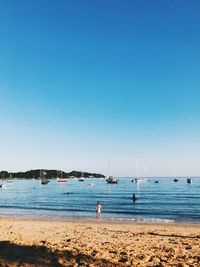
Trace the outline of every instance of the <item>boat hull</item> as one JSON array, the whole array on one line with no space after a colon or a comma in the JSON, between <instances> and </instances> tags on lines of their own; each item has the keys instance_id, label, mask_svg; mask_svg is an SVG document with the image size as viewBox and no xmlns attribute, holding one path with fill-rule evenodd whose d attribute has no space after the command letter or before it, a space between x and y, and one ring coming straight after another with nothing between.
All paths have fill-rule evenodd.
<instances>
[{"instance_id":1,"label":"boat hull","mask_svg":"<svg viewBox=\"0 0 200 267\"><path fill-rule=\"evenodd\" d=\"M68 181L65 179L57 179L57 182L63 182L61 183L66 182Z\"/></svg>"}]
</instances>

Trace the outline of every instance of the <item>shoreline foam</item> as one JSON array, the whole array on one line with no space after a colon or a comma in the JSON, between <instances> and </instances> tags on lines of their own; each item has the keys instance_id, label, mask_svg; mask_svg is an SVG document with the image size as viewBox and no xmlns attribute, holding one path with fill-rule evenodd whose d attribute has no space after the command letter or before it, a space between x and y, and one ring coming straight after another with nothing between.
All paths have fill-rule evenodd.
<instances>
[{"instance_id":1,"label":"shoreline foam","mask_svg":"<svg viewBox=\"0 0 200 267\"><path fill-rule=\"evenodd\" d=\"M198 220L175 220L169 219L149 218L122 218L118 217L108 218L106 217L101 219L102 224L103 223L113 223L138 224L145 224L149 225L158 224L164 225L162 224L171 225L184 225L188 226L189 225L193 225L197 226L200 225L200 221ZM2 219L21 220L25 219L29 220L52 221L75 222L89 222L93 223L97 221L96 220L95 215L93 218L89 217L65 217L49 216L43 215L45 216L39 216L31 214L18 215L17 213L16 215L10 214L0 214L0 220Z\"/></svg>"}]
</instances>

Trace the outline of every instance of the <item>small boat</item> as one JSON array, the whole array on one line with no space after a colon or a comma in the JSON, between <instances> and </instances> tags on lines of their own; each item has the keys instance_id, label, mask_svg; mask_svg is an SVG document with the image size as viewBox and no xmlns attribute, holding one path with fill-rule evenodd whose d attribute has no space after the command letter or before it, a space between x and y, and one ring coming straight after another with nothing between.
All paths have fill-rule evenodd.
<instances>
[{"instance_id":1,"label":"small boat","mask_svg":"<svg viewBox=\"0 0 200 267\"><path fill-rule=\"evenodd\" d=\"M67 179L63 178L62 175L62 171L58 171L57 174L57 182L67 182ZM59 175L60 172L60 177L58 177Z\"/></svg>"},{"instance_id":2,"label":"small boat","mask_svg":"<svg viewBox=\"0 0 200 267\"><path fill-rule=\"evenodd\" d=\"M42 179L41 184L44 185L48 184L49 181L45 181L43 180Z\"/></svg>"},{"instance_id":3,"label":"small boat","mask_svg":"<svg viewBox=\"0 0 200 267\"><path fill-rule=\"evenodd\" d=\"M145 181L147 180L144 178L133 178L135 179L131 180L131 182L136 183L146 182Z\"/></svg>"},{"instance_id":4,"label":"small boat","mask_svg":"<svg viewBox=\"0 0 200 267\"><path fill-rule=\"evenodd\" d=\"M187 178L187 183L190 184L192 183L192 178Z\"/></svg>"},{"instance_id":5,"label":"small boat","mask_svg":"<svg viewBox=\"0 0 200 267\"><path fill-rule=\"evenodd\" d=\"M40 172L40 176L41 184L44 185L48 184L49 182L46 177L47 173L46 171L42 170Z\"/></svg>"},{"instance_id":6,"label":"small boat","mask_svg":"<svg viewBox=\"0 0 200 267\"><path fill-rule=\"evenodd\" d=\"M110 161L108 161L108 174L106 179L105 179L108 185L109 184L117 184L119 180L115 178L114 177L109 175L110 171Z\"/></svg>"},{"instance_id":7,"label":"small boat","mask_svg":"<svg viewBox=\"0 0 200 267\"><path fill-rule=\"evenodd\" d=\"M160 182L156 180L154 183L158 183Z\"/></svg>"},{"instance_id":8,"label":"small boat","mask_svg":"<svg viewBox=\"0 0 200 267\"><path fill-rule=\"evenodd\" d=\"M10 183L12 182L12 173L10 173L10 178L6 181Z\"/></svg>"},{"instance_id":9,"label":"small boat","mask_svg":"<svg viewBox=\"0 0 200 267\"><path fill-rule=\"evenodd\" d=\"M131 182L136 183L140 180L138 178L134 178L136 179L131 180Z\"/></svg>"},{"instance_id":10,"label":"small boat","mask_svg":"<svg viewBox=\"0 0 200 267\"><path fill-rule=\"evenodd\" d=\"M0 188L2 188L2 186L4 185L0 184Z\"/></svg>"},{"instance_id":11,"label":"small boat","mask_svg":"<svg viewBox=\"0 0 200 267\"><path fill-rule=\"evenodd\" d=\"M82 171L81 176L78 180L78 181L83 182L85 181L84 175Z\"/></svg>"},{"instance_id":12,"label":"small boat","mask_svg":"<svg viewBox=\"0 0 200 267\"><path fill-rule=\"evenodd\" d=\"M176 178L172 181L177 182L178 182L178 179Z\"/></svg>"},{"instance_id":13,"label":"small boat","mask_svg":"<svg viewBox=\"0 0 200 267\"><path fill-rule=\"evenodd\" d=\"M106 180L107 183L110 184L117 184L119 180L114 178L115 177L109 176Z\"/></svg>"},{"instance_id":14,"label":"small boat","mask_svg":"<svg viewBox=\"0 0 200 267\"><path fill-rule=\"evenodd\" d=\"M57 178L57 182L67 182L67 179L59 178Z\"/></svg>"}]
</instances>

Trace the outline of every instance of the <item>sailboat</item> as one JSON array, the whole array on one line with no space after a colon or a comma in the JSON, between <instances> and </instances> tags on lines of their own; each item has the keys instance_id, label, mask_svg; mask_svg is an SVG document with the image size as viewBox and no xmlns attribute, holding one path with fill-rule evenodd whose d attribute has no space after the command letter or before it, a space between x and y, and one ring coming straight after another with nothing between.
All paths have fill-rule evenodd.
<instances>
[{"instance_id":1,"label":"sailboat","mask_svg":"<svg viewBox=\"0 0 200 267\"><path fill-rule=\"evenodd\" d=\"M85 179L83 175L83 173L81 173L81 177L79 179L80 183L81 182L85 181Z\"/></svg>"},{"instance_id":2,"label":"sailboat","mask_svg":"<svg viewBox=\"0 0 200 267\"><path fill-rule=\"evenodd\" d=\"M119 180L115 178L114 177L109 175L110 169L110 163L108 160L108 174L106 180L107 183L110 184L117 184Z\"/></svg>"},{"instance_id":3,"label":"sailboat","mask_svg":"<svg viewBox=\"0 0 200 267\"><path fill-rule=\"evenodd\" d=\"M49 181L48 181L46 177L47 173L46 171L42 170L40 170L40 176L41 184L44 185L48 184Z\"/></svg>"},{"instance_id":4,"label":"sailboat","mask_svg":"<svg viewBox=\"0 0 200 267\"><path fill-rule=\"evenodd\" d=\"M176 166L174 169L174 179L173 180L174 182L178 182L177 175Z\"/></svg>"},{"instance_id":5,"label":"sailboat","mask_svg":"<svg viewBox=\"0 0 200 267\"><path fill-rule=\"evenodd\" d=\"M136 169L137 177L132 180L131 182L136 183L142 182L141 181L141 179L139 179L139 171L138 162L136 162Z\"/></svg>"},{"instance_id":6,"label":"sailboat","mask_svg":"<svg viewBox=\"0 0 200 267\"><path fill-rule=\"evenodd\" d=\"M12 173L10 173L10 176L8 180L6 181L9 182L11 183L12 181Z\"/></svg>"},{"instance_id":7,"label":"sailboat","mask_svg":"<svg viewBox=\"0 0 200 267\"><path fill-rule=\"evenodd\" d=\"M109 176L106 180L107 183L110 184L117 184L119 180L111 176Z\"/></svg>"}]
</instances>

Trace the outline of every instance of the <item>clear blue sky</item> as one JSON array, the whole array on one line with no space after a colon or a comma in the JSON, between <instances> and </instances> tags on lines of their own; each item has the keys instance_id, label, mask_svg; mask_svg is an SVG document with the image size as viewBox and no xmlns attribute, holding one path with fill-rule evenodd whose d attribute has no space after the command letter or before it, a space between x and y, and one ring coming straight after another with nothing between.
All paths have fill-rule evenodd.
<instances>
[{"instance_id":1,"label":"clear blue sky","mask_svg":"<svg viewBox=\"0 0 200 267\"><path fill-rule=\"evenodd\" d=\"M103 0L99 1L53 0L0 0L0 119L1 123L0 140L0 168L12 171L39 168L54 168L68 171L75 169L106 173L108 160L110 160L110 174L122 176L131 176L136 174L136 162L138 162L141 176L146 168L148 175L154 176L181 175L200 175L199 153L200 149L200 60L200 2L191 0L161 1L133 1Z\"/></svg>"}]
</instances>

